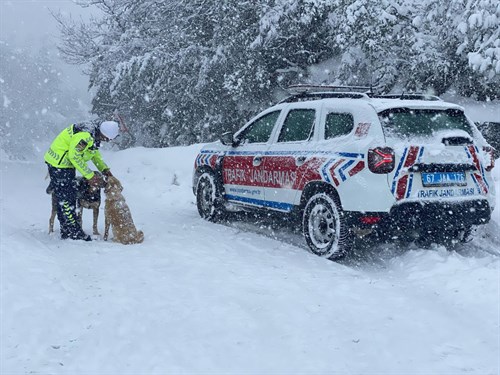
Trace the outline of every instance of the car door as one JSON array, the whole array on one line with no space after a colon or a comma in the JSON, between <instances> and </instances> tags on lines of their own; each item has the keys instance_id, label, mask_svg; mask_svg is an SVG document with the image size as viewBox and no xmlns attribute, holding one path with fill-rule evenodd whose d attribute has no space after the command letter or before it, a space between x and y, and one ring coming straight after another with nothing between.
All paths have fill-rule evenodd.
<instances>
[{"instance_id":1,"label":"car door","mask_svg":"<svg viewBox=\"0 0 500 375\"><path fill-rule=\"evenodd\" d=\"M240 131L236 133L234 137L238 144L226 153L223 160L223 181L227 200L236 203L253 206L265 206L264 186L266 182L266 177L263 172L263 157L269 146L269 142L275 126L280 116L281 110L279 109L267 112L263 114L246 126Z\"/></svg>"},{"instance_id":2,"label":"car door","mask_svg":"<svg viewBox=\"0 0 500 375\"><path fill-rule=\"evenodd\" d=\"M265 156L264 161L264 170L267 177L264 187L265 197L267 206L274 209L282 211L290 211L295 203L295 199L298 185L302 178L303 173L306 171L305 164L309 154L311 141L315 135L315 126L317 118L317 110L309 105L300 108L293 108L288 110L284 115L284 119L278 132L274 135L275 139Z\"/></svg>"},{"instance_id":3,"label":"car door","mask_svg":"<svg viewBox=\"0 0 500 375\"><path fill-rule=\"evenodd\" d=\"M364 145L356 141L361 135L356 135L353 140L352 134L355 128L355 123L359 123L356 132L358 132L363 123L356 119L360 115L347 108L331 106L325 108L324 114L324 131L322 138L327 142L332 153L328 157L326 163L322 168L322 176L324 180L334 185L337 189L341 189L352 174L358 170L363 163L364 152Z\"/></svg>"}]
</instances>

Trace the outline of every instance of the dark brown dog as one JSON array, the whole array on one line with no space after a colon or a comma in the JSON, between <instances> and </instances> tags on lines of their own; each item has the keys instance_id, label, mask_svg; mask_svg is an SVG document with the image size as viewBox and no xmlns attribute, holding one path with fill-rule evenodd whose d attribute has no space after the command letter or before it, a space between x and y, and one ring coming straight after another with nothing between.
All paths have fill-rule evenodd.
<instances>
[{"instance_id":1,"label":"dark brown dog","mask_svg":"<svg viewBox=\"0 0 500 375\"><path fill-rule=\"evenodd\" d=\"M107 240L109 235L109 228L111 227L114 236L112 240L124 244L134 244L143 242L144 238L143 232L136 229L128 206L122 193L123 188L119 180L113 176L107 178L105 190L106 197L105 204L105 225L104 240Z\"/></svg>"},{"instance_id":2,"label":"dark brown dog","mask_svg":"<svg viewBox=\"0 0 500 375\"><path fill-rule=\"evenodd\" d=\"M99 172L94 172L100 176L99 182L100 181L99 185L96 187L91 186L86 179L82 177L78 177L75 179L77 198L77 212L80 225L82 225L83 208L93 210L93 235L99 235L98 228L98 222L99 210L101 203L101 191L105 186L105 182L102 176ZM57 203L55 195L54 196L52 187L50 183L46 190L47 194L50 194L52 199L52 209L49 221L49 233L53 232L55 218L57 213Z\"/></svg>"}]
</instances>

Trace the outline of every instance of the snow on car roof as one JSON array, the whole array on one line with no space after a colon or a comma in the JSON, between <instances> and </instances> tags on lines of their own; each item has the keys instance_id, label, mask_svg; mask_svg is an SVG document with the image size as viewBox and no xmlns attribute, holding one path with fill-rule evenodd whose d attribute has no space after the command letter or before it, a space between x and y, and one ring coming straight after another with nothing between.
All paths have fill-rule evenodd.
<instances>
[{"instance_id":1,"label":"snow on car roof","mask_svg":"<svg viewBox=\"0 0 500 375\"><path fill-rule=\"evenodd\" d=\"M439 110L454 109L464 111L463 107L457 104L443 101L438 98L438 100L407 99L379 97L373 98L364 93L342 93L335 97L322 97L321 95L325 94L336 95L331 93L314 93L309 96L299 97L291 97L284 100L274 106L269 108L266 112L278 109L282 106L291 103L296 107L301 107L318 106L322 103L334 105L336 106L341 105L356 111L358 107L360 110L368 107L372 108L378 113L388 109L395 108L433 109ZM356 96L350 96L351 94Z\"/></svg>"},{"instance_id":2,"label":"snow on car roof","mask_svg":"<svg viewBox=\"0 0 500 375\"><path fill-rule=\"evenodd\" d=\"M453 109L464 110L464 108L456 104L447 102L436 96L423 93L375 94L365 90L369 87L337 86L307 85L294 85L289 88L292 95L282 100L277 104L292 103L308 103L306 106L316 102L320 103L323 102L335 104L345 104L354 109L358 106L365 108L367 103L378 112L388 109L405 107L419 109ZM363 88L363 92L358 90Z\"/></svg>"},{"instance_id":3,"label":"snow on car roof","mask_svg":"<svg viewBox=\"0 0 500 375\"><path fill-rule=\"evenodd\" d=\"M375 109L377 113L381 112L387 109L406 107L404 108L427 109L452 109L465 110L462 106L452 103L439 100L420 100L410 99L388 98L371 98L365 94L361 97L355 98L347 98L343 97L335 98L311 98L311 100L305 100L301 102L296 102L294 103L321 102L335 104L343 104L347 105L354 110L358 107L360 108L364 108L368 105Z\"/></svg>"},{"instance_id":4,"label":"snow on car roof","mask_svg":"<svg viewBox=\"0 0 500 375\"><path fill-rule=\"evenodd\" d=\"M371 98L367 100L373 107L377 112L381 112L388 109L395 108L402 108L400 107L419 109L453 109L464 110L464 108L456 104L442 101L440 100L413 100L399 99L377 98Z\"/></svg>"}]
</instances>

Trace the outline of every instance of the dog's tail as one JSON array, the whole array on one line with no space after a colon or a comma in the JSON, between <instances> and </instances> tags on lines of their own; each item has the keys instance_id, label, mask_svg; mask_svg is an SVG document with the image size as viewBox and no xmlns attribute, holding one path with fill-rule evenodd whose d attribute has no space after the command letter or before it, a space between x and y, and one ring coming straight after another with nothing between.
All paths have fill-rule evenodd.
<instances>
[{"instance_id":1,"label":"dog's tail","mask_svg":"<svg viewBox=\"0 0 500 375\"><path fill-rule=\"evenodd\" d=\"M49 194L49 195L53 193L53 188L50 180L49 184L46 189L46 193ZM45 178L45 180L46 180L50 178L50 174L48 172Z\"/></svg>"},{"instance_id":2,"label":"dog's tail","mask_svg":"<svg viewBox=\"0 0 500 375\"><path fill-rule=\"evenodd\" d=\"M142 243L144 240L144 233L142 231L138 231L137 234L137 243Z\"/></svg>"}]
</instances>

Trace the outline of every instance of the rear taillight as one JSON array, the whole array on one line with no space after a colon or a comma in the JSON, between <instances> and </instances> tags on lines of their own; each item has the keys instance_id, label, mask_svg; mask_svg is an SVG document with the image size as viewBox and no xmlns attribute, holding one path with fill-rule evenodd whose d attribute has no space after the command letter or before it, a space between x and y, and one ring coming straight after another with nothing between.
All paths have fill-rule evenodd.
<instances>
[{"instance_id":1,"label":"rear taillight","mask_svg":"<svg viewBox=\"0 0 500 375\"><path fill-rule=\"evenodd\" d=\"M494 168L495 164L496 151L494 148L487 146L489 147L483 147L483 150L487 157L485 161L485 170L489 172L490 171Z\"/></svg>"},{"instance_id":2,"label":"rear taillight","mask_svg":"<svg viewBox=\"0 0 500 375\"><path fill-rule=\"evenodd\" d=\"M368 166L370 171L377 174L384 174L389 173L394 170L395 164L395 158L394 149L387 147L377 147L368 151Z\"/></svg>"}]
</instances>

